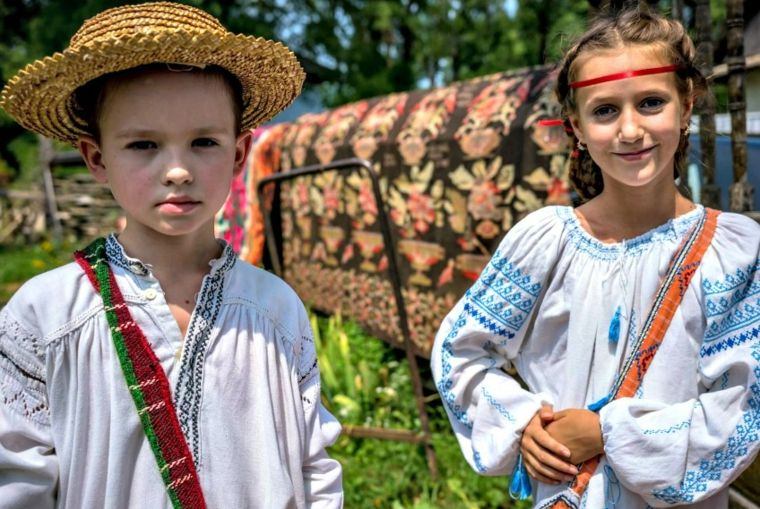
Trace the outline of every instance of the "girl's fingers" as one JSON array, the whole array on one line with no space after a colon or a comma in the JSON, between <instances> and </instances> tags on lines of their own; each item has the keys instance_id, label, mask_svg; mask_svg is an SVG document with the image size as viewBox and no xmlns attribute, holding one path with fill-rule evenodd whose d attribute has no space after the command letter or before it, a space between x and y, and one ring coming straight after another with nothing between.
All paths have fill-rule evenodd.
<instances>
[{"instance_id":1,"label":"girl's fingers","mask_svg":"<svg viewBox=\"0 0 760 509\"><path fill-rule=\"evenodd\" d=\"M555 480L546 477L542 475L535 471L531 465L526 461L526 457L524 457L524 464L529 476L534 479L543 483L548 484L558 484L559 482Z\"/></svg>"},{"instance_id":2,"label":"girl's fingers","mask_svg":"<svg viewBox=\"0 0 760 509\"><path fill-rule=\"evenodd\" d=\"M569 459L571 455L570 450L551 436L551 435L542 428L534 433L532 438L538 445L547 450L556 456L562 458Z\"/></svg>"},{"instance_id":3,"label":"girl's fingers","mask_svg":"<svg viewBox=\"0 0 760 509\"><path fill-rule=\"evenodd\" d=\"M543 405L540 411L539 412L540 418L544 421L548 421L552 420L554 416L553 407L550 405Z\"/></svg>"},{"instance_id":4,"label":"girl's fingers","mask_svg":"<svg viewBox=\"0 0 760 509\"><path fill-rule=\"evenodd\" d=\"M572 477L562 473L540 462L533 454L529 453L523 459L526 465L526 470L529 466L533 470L536 475L535 478L544 482L548 482L555 484L572 480Z\"/></svg>"},{"instance_id":5,"label":"girl's fingers","mask_svg":"<svg viewBox=\"0 0 760 509\"><path fill-rule=\"evenodd\" d=\"M574 476L578 474L578 470L576 466L561 459L536 444L530 453L542 464L565 475Z\"/></svg>"}]
</instances>

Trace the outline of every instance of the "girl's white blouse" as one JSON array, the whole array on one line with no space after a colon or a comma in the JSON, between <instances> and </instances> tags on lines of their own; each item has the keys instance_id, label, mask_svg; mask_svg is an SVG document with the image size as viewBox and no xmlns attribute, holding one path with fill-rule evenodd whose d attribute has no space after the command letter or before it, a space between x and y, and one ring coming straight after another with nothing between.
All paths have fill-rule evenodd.
<instances>
[{"instance_id":1,"label":"girl's white blouse","mask_svg":"<svg viewBox=\"0 0 760 509\"><path fill-rule=\"evenodd\" d=\"M650 308L676 249L705 209L699 207L641 236L618 243L605 245L586 233L570 207L546 207L531 214L509 231L480 277L444 320L435 340L431 361L434 377L464 455L473 468L484 475L510 474L518 457L521 432L544 401L559 409L585 407L606 397ZM611 401L599 411L606 454L581 501L571 495L566 484L554 486L534 482L534 501L539 508L564 495L575 507L640 509L684 504L713 509L727 506L727 486L750 464L760 448L760 226L742 215L721 213L712 242L690 284L636 397ZM524 388L504 371L514 366L528 388ZM618 335L611 325L618 309L620 326Z\"/></svg>"},{"instance_id":2,"label":"girl's white blouse","mask_svg":"<svg viewBox=\"0 0 760 509\"><path fill-rule=\"evenodd\" d=\"M321 406L319 376L310 324L300 299L278 278L237 259L231 248L225 245L221 259L211 260L184 340L158 283L144 263L128 257L114 236L107 238L107 257L132 315L144 332L169 379L180 424L194 459L209 508L334 508L342 506L341 466L326 454L325 447L333 443L341 430L338 422ZM101 299L79 266L73 263L29 280L0 313L0 506L7 508L81 507L166 508L172 507L115 353Z\"/></svg>"}]
</instances>

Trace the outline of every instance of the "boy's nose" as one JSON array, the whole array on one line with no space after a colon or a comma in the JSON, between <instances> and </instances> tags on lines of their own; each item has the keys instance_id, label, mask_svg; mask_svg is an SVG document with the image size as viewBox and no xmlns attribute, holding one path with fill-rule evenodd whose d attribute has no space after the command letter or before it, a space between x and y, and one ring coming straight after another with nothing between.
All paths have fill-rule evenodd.
<instances>
[{"instance_id":1,"label":"boy's nose","mask_svg":"<svg viewBox=\"0 0 760 509\"><path fill-rule=\"evenodd\" d=\"M181 165L173 165L164 173L164 184L169 185L180 185L192 183L193 179L191 172Z\"/></svg>"}]
</instances>

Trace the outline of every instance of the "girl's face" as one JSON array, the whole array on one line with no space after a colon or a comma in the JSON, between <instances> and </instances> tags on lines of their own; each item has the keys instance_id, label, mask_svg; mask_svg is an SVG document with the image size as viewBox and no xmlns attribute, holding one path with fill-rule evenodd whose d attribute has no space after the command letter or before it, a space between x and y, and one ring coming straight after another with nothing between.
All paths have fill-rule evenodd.
<instances>
[{"instance_id":1,"label":"girl's face","mask_svg":"<svg viewBox=\"0 0 760 509\"><path fill-rule=\"evenodd\" d=\"M673 72L621 79L580 88L575 91L577 110L571 119L577 137L587 148L592 158L602 170L605 186L616 185L639 188L662 181L672 181L674 166L674 155L678 147L682 130L688 125L692 104L691 99L680 97ZM579 62L576 81L586 80L621 72L671 65L655 48L635 46L599 52Z\"/></svg>"}]
</instances>

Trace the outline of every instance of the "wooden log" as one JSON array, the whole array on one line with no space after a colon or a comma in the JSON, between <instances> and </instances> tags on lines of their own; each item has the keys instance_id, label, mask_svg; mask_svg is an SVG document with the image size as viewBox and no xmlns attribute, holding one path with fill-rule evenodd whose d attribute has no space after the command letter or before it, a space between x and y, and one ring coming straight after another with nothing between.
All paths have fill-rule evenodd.
<instances>
[{"instance_id":1,"label":"wooden log","mask_svg":"<svg viewBox=\"0 0 760 509\"><path fill-rule=\"evenodd\" d=\"M699 133L700 139L701 161L703 166L701 202L706 206L721 209L720 190L716 184L715 173L716 164L715 145L715 99L713 93L707 92L698 105L700 122ZM697 55L700 71L708 79L708 83L712 81L713 65L712 21L709 0L697 0L695 17L697 36Z\"/></svg>"},{"instance_id":2,"label":"wooden log","mask_svg":"<svg viewBox=\"0 0 760 509\"><path fill-rule=\"evenodd\" d=\"M733 166L733 184L730 188L729 197L729 209L738 213L753 209L753 189L747 178L746 119L745 76L743 0L727 0L727 53L729 110L732 124L731 138Z\"/></svg>"},{"instance_id":3,"label":"wooden log","mask_svg":"<svg viewBox=\"0 0 760 509\"><path fill-rule=\"evenodd\" d=\"M355 438L365 438L382 439L415 443L424 443L428 441L426 434L404 429L399 429L346 425L342 425L342 434Z\"/></svg>"}]
</instances>

